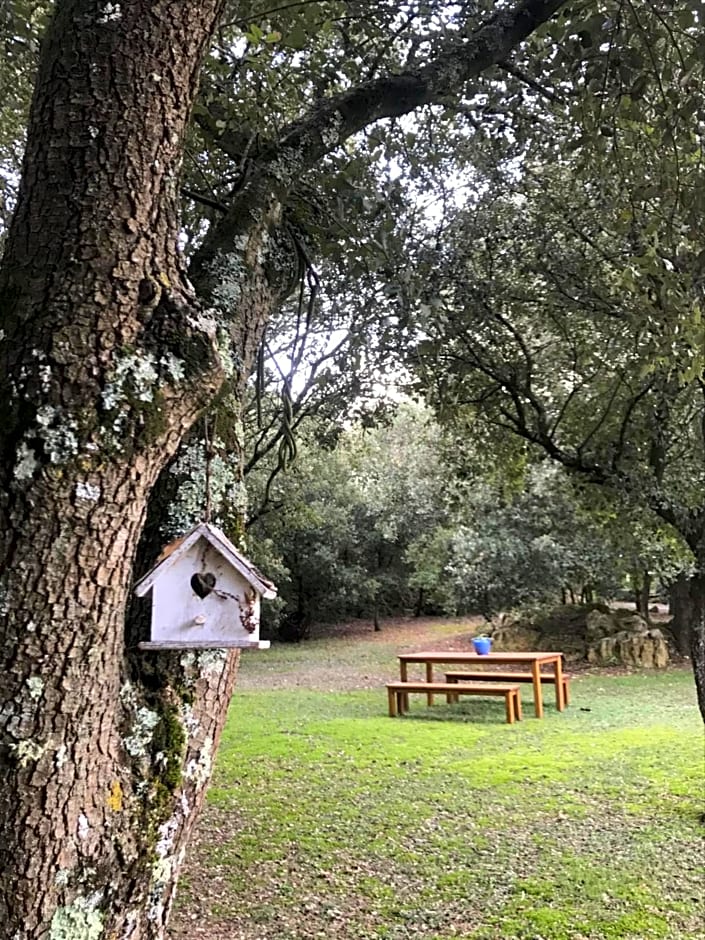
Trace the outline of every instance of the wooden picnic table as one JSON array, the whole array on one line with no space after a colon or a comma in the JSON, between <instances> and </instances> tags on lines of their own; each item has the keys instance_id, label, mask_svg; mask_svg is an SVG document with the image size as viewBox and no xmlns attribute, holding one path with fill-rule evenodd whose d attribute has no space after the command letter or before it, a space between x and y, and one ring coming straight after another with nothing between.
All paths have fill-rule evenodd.
<instances>
[{"instance_id":1,"label":"wooden picnic table","mask_svg":"<svg viewBox=\"0 0 705 940\"><path fill-rule=\"evenodd\" d=\"M543 718L542 677L541 666L552 667L552 672L548 673L555 685L556 705L559 712L565 709L565 694L562 667L563 654L559 652L541 652L537 651L519 652L494 652L484 655L479 655L473 652L441 651L436 650L398 654L400 665L400 681L408 681L408 663L420 663L425 665L426 681L433 682L433 668L435 664L467 665L472 667L494 664L528 665L531 671L536 718ZM428 692L427 699L429 705L433 705L433 694ZM492 679L492 671L487 671L488 679Z\"/></svg>"}]
</instances>

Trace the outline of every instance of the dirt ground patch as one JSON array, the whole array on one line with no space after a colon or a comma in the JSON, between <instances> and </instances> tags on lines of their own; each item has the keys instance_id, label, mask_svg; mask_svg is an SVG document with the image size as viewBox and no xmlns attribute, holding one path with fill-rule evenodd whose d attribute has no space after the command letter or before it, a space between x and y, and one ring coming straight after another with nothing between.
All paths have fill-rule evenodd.
<instances>
[{"instance_id":1,"label":"dirt ground patch","mask_svg":"<svg viewBox=\"0 0 705 940\"><path fill-rule=\"evenodd\" d=\"M392 618L382 621L382 629L376 632L370 620L357 620L338 625L319 625L313 628L310 638L300 643L277 644L277 665L269 665L266 652L244 655L238 683L239 689L248 690L308 688L327 691L378 688L398 676L397 652L427 649L467 650L471 644L471 637L481 630L484 622L481 618L429 618Z\"/></svg>"},{"instance_id":2,"label":"dirt ground patch","mask_svg":"<svg viewBox=\"0 0 705 940\"><path fill-rule=\"evenodd\" d=\"M434 617L400 617L381 620L381 630L375 631L371 621L366 619L355 620L340 624L331 625L319 624L312 627L311 639L347 638L352 639L365 638L368 642L414 644L433 641L436 646L438 642L437 630L439 622L443 622L450 631L457 630L457 635L449 635L446 643L451 644L441 648L453 649L469 641L470 637L483 628L485 622L481 616L473 617L444 618Z\"/></svg>"}]
</instances>

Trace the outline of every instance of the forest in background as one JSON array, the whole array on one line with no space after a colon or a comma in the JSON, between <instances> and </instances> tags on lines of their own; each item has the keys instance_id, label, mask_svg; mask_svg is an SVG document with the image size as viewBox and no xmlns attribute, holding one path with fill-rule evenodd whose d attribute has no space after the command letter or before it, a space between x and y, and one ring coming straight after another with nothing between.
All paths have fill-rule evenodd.
<instances>
[{"instance_id":1,"label":"forest in background","mask_svg":"<svg viewBox=\"0 0 705 940\"><path fill-rule=\"evenodd\" d=\"M324 446L316 436L316 421L302 427L296 461L270 485L265 503L263 474L253 473L246 482L254 510L247 532L248 550L279 585L279 599L264 608L264 624L276 638L296 640L305 638L312 623L335 623L354 618L368 618L378 626L381 616L480 613L489 620L500 611L569 602L576 603L616 598L633 600L645 616L656 591L667 600L669 587L687 572L693 560L685 544L653 515L628 510L593 486L577 484L551 462L517 454L512 461L499 461L468 439L458 461L458 442L448 438L426 407L408 401L391 406L391 412L372 429L357 423L338 429L334 442Z\"/></svg>"}]
</instances>

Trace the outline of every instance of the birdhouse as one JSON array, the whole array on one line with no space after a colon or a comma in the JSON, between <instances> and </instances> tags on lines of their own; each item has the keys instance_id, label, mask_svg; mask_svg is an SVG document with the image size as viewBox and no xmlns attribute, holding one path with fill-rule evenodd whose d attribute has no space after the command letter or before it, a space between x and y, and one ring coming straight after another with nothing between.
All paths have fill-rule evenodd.
<instances>
[{"instance_id":1,"label":"birdhouse","mask_svg":"<svg viewBox=\"0 0 705 940\"><path fill-rule=\"evenodd\" d=\"M276 588L232 544L219 529L207 523L201 523L165 548L154 566L135 586L135 592L140 598L152 592L151 640L138 645L143 649L218 648L269 648L269 641L259 641L260 598L270 599L276 597Z\"/></svg>"}]
</instances>

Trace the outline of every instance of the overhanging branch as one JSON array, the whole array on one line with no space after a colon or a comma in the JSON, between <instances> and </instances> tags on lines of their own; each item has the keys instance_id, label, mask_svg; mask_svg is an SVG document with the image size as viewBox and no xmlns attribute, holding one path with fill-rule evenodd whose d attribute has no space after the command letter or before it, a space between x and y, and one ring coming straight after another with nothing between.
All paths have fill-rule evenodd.
<instances>
[{"instance_id":1,"label":"overhanging branch","mask_svg":"<svg viewBox=\"0 0 705 940\"><path fill-rule=\"evenodd\" d=\"M196 275L201 264L219 250L227 250L241 229L243 214L263 205L283 201L304 172L354 134L382 119L401 116L425 105L456 101L464 92L468 83L492 66L506 61L511 52L563 6L567 0L522 0L511 9L499 12L463 37L446 46L437 56L415 70L400 74L392 74L363 83L348 91L325 100L300 119L284 128L276 141L262 144L256 157L249 161L247 178L235 196L228 212L210 231L193 262ZM242 145L240 140L231 148L226 129L213 140L226 152L235 157L241 155Z\"/></svg>"},{"instance_id":2,"label":"overhanging branch","mask_svg":"<svg viewBox=\"0 0 705 940\"><path fill-rule=\"evenodd\" d=\"M296 152L303 167L311 166L340 142L380 119L401 116L424 105L457 99L464 90L464 86L491 66L505 61L512 51L565 4L565 0L523 0L511 10L496 15L473 31L465 38L449 46L424 66L406 73L387 76L364 83L342 94L329 99L301 120L286 127L280 138L263 156L265 161L276 160L284 152Z\"/></svg>"}]
</instances>

